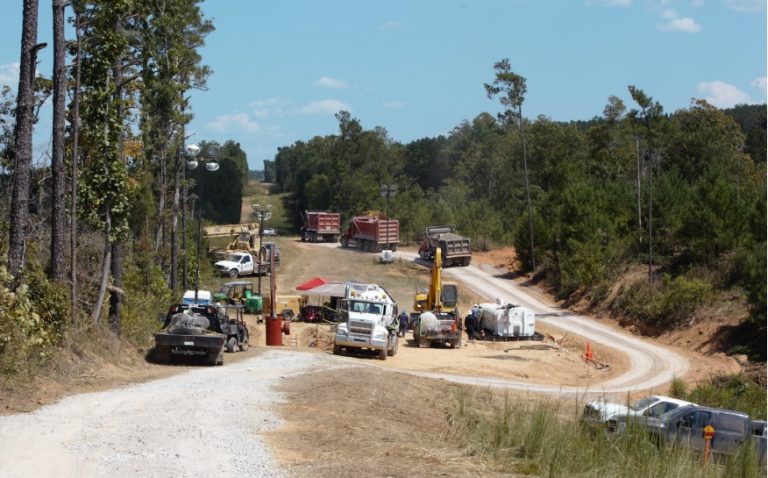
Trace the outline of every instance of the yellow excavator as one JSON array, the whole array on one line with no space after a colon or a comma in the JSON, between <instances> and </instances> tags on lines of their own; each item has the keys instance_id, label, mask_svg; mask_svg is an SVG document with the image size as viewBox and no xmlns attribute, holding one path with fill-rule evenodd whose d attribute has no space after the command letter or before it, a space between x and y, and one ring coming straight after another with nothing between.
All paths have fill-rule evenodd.
<instances>
[{"instance_id":1,"label":"yellow excavator","mask_svg":"<svg viewBox=\"0 0 768 478\"><path fill-rule=\"evenodd\" d=\"M417 346L427 346L437 343L445 343L454 348L461 345L461 318L457 310L458 289L456 283L442 283L442 256L440 248L436 249L432 270L430 288L426 291L418 291L414 299L414 311L411 315L411 321L414 331L414 339Z\"/></svg>"}]
</instances>

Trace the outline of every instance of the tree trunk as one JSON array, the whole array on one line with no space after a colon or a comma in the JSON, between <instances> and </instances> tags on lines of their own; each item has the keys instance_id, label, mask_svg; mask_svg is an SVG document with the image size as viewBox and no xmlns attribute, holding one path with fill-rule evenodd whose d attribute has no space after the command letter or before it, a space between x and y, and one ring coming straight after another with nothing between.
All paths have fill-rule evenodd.
<instances>
[{"instance_id":1,"label":"tree trunk","mask_svg":"<svg viewBox=\"0 0 768 478\"><path fill-rule=\"evenodd\" d=\"M157 256L163 244L165 234L165 210L167 174L166 161L166 154L163 148L160 155L160 173L158 179L158 191L159 195L158 202L158 219L155 240L155 256Z\"/></svg>"},{"instance_id":2,"label":"tree trunk","mask_svg":"<svg viewBox=\"0 0 768 478\"><path fill-rule=\"evenodd\" d=\"M531 203L529 183L527 161L527 154L522 112L521 105L518 107L519 123L522 145L524 172L524 180L526 195L530 245L530 252L532 268L532 272L535 272L536 266L534 252L534 235L532 221L532 207Z\"/></svg>"},{"instance_id":3,"label":"tree trunk","mask_svg":"<svg viewBox=\"0 0 768 478\"><path fill-rule=\"evenodd\" d=\"M52 181L51 214L50 277L53 281L60 283L64 281L65 275L64 245L65 241L65 178L64 155L65 146L64 142L66 105L65 104L67 71L65 62L66 58L65 46L64 21L66 0L53 0L53 37L54 55L53 78L53 120L52 143L52 162L51 167Z\"/></svg>"},{"instance_id":4,"label":"tree trunk","mask_svg":"<svg viewBox=\"0 0 768 478\"><path fill-rule=\"evenodd\" d=\"M75 18L76 52L74 100L71 120L72 150L72 165L70 193L71 197L70 256L71 303L72 311L71 321L73 326L77 325L77 302L78 298L77 273L77 232L78 228L77 215L77 190L79 147L79 110L80 102L81 58L80 15L76 11Z\"/></svg>"},{"instance_id":5,"label":"tree trunk","mask_svg":"<svg viewBox=\"0 0 768 478\"><path fill-rule=\"evenodd\" d=\"M102 266L101 278L97 298L91 314L91 319L94 324L98 324L100 321L100 315L102 306L104 302L106 290L108 285L108 281L110 274L112 245L110 241L111 225L111 219L109 211L106 211L104 242L104 256Z\"/></svg>"},{"instance_id":6,"label":"tree trunk","mask_svg":"<svg viewBox=\"0 0 768 478\"><path fill-rule=\"evenodd\" d=\"M36 63L36 55L38 50L46 45L37 45L38 0L24 0L19 81L14 139L15 154L10 217L10 228L8 254L8 269L15 279L16 284L20 283L24 261L25 243L28 218L30 179L30 171L32 160L32 137L34 122L34 90L33 85Z\"/></svg>"},{"instance_id":7,"label":"tree trunk","mask_svg":"<svg viewBox=\"0 0 768 478\"><path fill-rule=\"evenodd\" d=\"M177 290L178 268L178 226L179 214L181 171L183 169L182 152L182 148L177 140L177 147L174 164L174 188L172 208L171 229L171 266L169 286L175 297Z\"/></svg>"},{"instance_id":8,"label":"tree trunk","mask_svg":"<svg viewBox=\"0 0 768 478\"><path fill-rule=\"evenodd\" d=\"M122 297L120 292L122 287L123 243L119 241L112 244L111 251L111 263L112 285L110 289L109 325L113 333L118 336L121 334L121 307Z\"/></svg>"}]
</instances>

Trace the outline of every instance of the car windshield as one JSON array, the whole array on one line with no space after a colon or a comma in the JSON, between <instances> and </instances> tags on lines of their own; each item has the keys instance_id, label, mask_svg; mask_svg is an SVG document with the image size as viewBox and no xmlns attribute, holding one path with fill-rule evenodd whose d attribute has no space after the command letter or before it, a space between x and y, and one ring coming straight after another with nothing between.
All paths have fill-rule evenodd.
<instances>
[{"instance_id":1,"label":"car windshield","mask_svg":"<svg viewBox=\"0 0 768 478\"><path fill-rule=\"evenodd\" d=\"M647 408L659 400L657 397L650 396L639 400L630 406L631 410L638 411L643 410Z\"/></svg>"}]
</instances>

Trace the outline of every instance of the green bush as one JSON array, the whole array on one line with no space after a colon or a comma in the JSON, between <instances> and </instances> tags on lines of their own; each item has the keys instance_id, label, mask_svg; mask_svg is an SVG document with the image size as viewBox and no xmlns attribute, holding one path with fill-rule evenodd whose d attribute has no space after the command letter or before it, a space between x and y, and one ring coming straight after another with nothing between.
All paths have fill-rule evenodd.
<instances>
[{"instance_id":1,"label":"green bush","mask_svg":"<svg viewBox=\"0 0 768 478\"><path fill-rule=\"evenodd\" d=\"M146 346L150 344L154 333L160 328L157 319L158 313L166 313L172 299L172 294L159 267L153 266L147 271L126 264L126 269L124 273L124 288L126 292L121 317L121 328L122 336L138 346Z\"/></svg>"},{"instance_id":2,"label":"green bush","mask_svg":"<svg viewBox=\"0 0 768 478\"><path fill-rule=\"evenodd\" d=\"M703 405L721 408L725 408L745 412L755 419L766 420L766 409L768 405L768 400L765 388L746 377L741 375L729 375L715 377L705 382L698 384L696 388L688 394L687 400Z\"/></svg>"},{"instance_id":3,"label":"green bush","mask_svg":"<svg viewBox=\"0 0 768 478\"><path fill-rule=\"evenodd\" d=\"M52 328L36 310L31 297L30 288L27 284L23 284L13 291L13 278L4 265L0 265L0 374L12 374L27 370L32 366L49 358L56 340L56 334L52 332Z\"/></svg>"},{"instance_id":4,"label":"green bush","mask_svg":"<svg viewBox=\"0 0 768 478\"><path fill-rule=\"evenodd\" d=\"M700 306L710 299L712 292L712 285L702 279L679 276L673 279L666 274L661 282L650 283L644 279L631 285L626 293L622 295L616 303L617 308L624 311L632 318L644 324L660 330L678 327Z\"/></svg>"}]
</instances>

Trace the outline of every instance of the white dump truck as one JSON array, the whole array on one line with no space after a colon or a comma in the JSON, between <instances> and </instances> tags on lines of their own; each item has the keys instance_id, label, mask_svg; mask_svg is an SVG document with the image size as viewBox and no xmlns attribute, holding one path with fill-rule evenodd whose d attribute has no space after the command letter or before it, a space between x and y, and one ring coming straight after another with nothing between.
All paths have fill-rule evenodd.
<instances>
[{"instance_id":1,"label":"white dump truck","mask_svg":"<svg viewBox=\"0 0 768 478\"><path fill-rule=\"evenodd\" d=\"M398 347L397 324L397 305L385 289L375 284L347 283L345 287L345 296L341 302L342 315L344 320L338 324L334 341L333 353L338 355L351 349L367 349L377 351L379 359L386 360L386 356L395 356Z\"/></svg>"},{"instance_id":2,"label":"white dump truck","mask_svg":"<svg viewBox=\"0 0 768 478\"><path fill-rule=\"evenodd\" d=\"M473 306L474 313L479 317L479 328L483 331L485 338L495 339L528 338L534 339L539 338L535 332L535 313L531 310L525 307L515 304L508 303L504 304L499 301L496 303L484 303Z\"/></svg>"}]
</instances>

